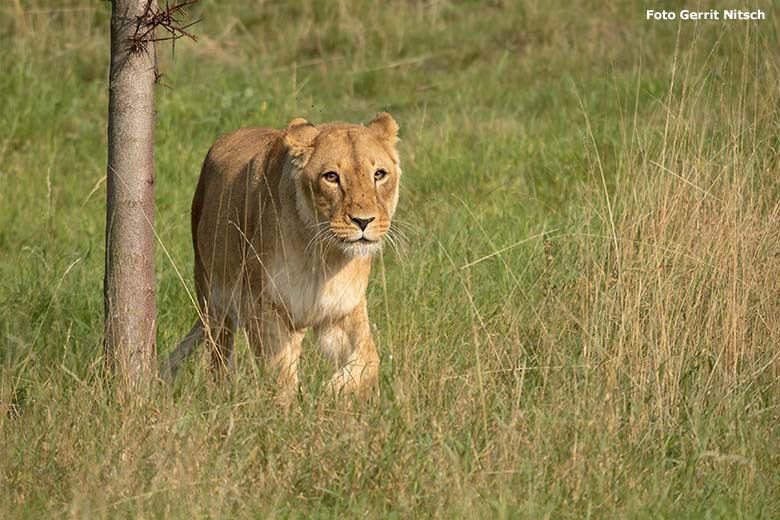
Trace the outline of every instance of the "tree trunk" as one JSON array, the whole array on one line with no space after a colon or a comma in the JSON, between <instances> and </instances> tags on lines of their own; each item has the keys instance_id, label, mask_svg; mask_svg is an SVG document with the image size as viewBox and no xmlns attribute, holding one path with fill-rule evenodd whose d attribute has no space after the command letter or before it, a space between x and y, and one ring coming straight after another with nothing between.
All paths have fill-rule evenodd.
<instances>
[{"instance_id":1,"label":"tree trunk","mask_svg":"<svg viewBox=\"0 0 780 520\"><path fill-rule=\"evenodd\" d=\"M139 42L139 36L147 30L144 20L151 0L112 0L109 95L106 242L106 258L104 283L105 351L107 364L124 383L142 383L156 374L156 322L154 254L155 250L154 219L154 148L156 56L151 35Z\"/></svg>"}]
</instances>

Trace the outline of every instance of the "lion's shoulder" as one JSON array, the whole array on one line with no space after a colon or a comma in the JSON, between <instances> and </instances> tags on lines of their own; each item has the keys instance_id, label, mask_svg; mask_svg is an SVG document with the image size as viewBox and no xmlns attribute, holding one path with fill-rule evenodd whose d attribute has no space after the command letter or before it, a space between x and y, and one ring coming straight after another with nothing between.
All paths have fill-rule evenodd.
<instances>
[{"instance_id":1,"label":"lion's shoulder","mask_svg":"<svg viewBox=\"0 0 780 520\"><path fill-rule=\"evenodd\" d=\"M210 165L230 167L237 165L243 165L255 156L266 152L282 137L282 132L278 130L269 128L242 128L237 130L224 134L217 139L208 152L206 160Z\"/></svg>"}]
</instances>

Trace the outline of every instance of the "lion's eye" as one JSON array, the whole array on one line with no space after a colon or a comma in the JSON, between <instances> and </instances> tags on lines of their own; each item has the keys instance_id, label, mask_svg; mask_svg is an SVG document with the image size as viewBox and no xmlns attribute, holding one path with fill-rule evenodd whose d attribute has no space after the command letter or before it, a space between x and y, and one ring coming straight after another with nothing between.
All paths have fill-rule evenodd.
<instances>
[{"instance_id":1,"label":"lion's eye","mask_svg":"<svg viewBox=\"0 0 780 520\"><path fill-rule=\"evenodd\" d=\"M387 171L383 170L384 169L380 169L376 171L374 175L375 181L377 181L381 180L387 176Z\"/></svg>"},{"instance_id":2,"label":"lion's eye","mask_svg":"<svg viewBox=\"0 0 780 520\"><path fill-rule=\"evenodd\" d=\"M339 176L336 172L332 171L325 172L322 176L327 182L334 183L334 184L339 182Z\"/></svg>"}]
</instances>

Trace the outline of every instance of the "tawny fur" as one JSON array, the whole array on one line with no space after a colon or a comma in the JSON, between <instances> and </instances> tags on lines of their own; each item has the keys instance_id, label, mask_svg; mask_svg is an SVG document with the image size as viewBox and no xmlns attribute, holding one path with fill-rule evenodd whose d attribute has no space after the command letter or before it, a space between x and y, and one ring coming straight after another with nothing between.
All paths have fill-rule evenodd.
<instances>
[{"instance_id":1,"label":"tawny fur","mask_svg":"<svg viewBox=\"0 0 780 520\"><path fill-rule=\"evenodd\" d=\"M206 338L214 371L222 371L232 363L233 336L242 327L255 354L274 368L282 395L292 396L298 387L298 364L303 336L313 326L320 346L338 367L330 382L334 392L361 392L375 383L380 362L370 332L365 293L371 268L371 255L379 251L397 204L401 171L396 147L398 126L388 113L380 113L367 127L337 122L315 126L300 118L292 121L284 131L259 128L241 129L220 138L210 150L204 162L192 206L192 228L195 262L195 282L201 317L170 357L165 372L171 380L183 361Z\"/></svg>"}]
</instances>

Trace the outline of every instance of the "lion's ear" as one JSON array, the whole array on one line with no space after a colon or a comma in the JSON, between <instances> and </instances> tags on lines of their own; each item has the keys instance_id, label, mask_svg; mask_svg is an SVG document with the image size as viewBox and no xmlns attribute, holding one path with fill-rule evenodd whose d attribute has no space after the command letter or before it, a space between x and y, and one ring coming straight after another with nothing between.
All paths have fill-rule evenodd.
<instances>
[{"instance_id":1,"label":"lion's ear","mask_svg":"<svg viewBox=\"0 0 780 520\"><path fill-rule=\"evenodd\" d=\"M386 141L392 145L396 143L398 140L397 134L400 127L388 112L379 112L372 121L368 124L368 128L379 138Z\"/></svg>"},{"instance_id":2,"label":"lion's ear","mask_svg":"<svg viewBox=\"0 0 780 520\"><path fill-rule=\"evenodd\" d=\"M305 163L308 159L314 147L314 143L319 133L317 127L303 118L295 118L289 123L284 136L284 142L291 156L302 159Z\"/></svg>"}]
</instances>

